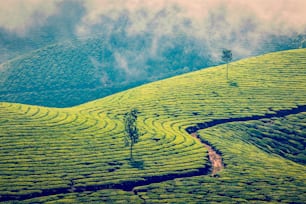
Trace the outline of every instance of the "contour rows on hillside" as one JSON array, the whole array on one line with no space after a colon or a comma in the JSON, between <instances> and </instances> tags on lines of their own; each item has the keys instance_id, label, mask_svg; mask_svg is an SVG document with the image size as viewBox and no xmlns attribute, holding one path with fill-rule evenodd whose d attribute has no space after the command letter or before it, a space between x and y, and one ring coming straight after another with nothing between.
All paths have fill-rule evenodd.
<instances>
[{"instance_id":1,"label":"contour rows on hillside","mask_svg":"<svg viewBox=\"0 0 306 204\"><path fill-rule=\"evenodd\" d=\"M230 82L225 80L225 66L220 66L156 82L120 93L76 107L59 109L17 104L1 103L0 130L1 141L0 194L18 197L25 194L38 195L51 189L73 189L66 193L25 200L23 202L107 202L129 202L140 203L145 201L155 203L173 202L178 201L182 202L239 200L244 201L268 200L276 202L289 200L301 201L305 187L305 169L299 157L291 156L290 152L282 155L283 150L276 149L274 140L260 140L266 134L266 130L256 139L250 141L246 134L252 135L255 131L245 132L249 128L253 128L253 123L243 126L236 122L217 125L198 132L200 139L208 142L221 153L226 167L214 177L200 175L187 178L178 178L174 177L167 181L135 187L134 193L120 190L107 190L92 189L96 192L76 192L86 186L117 186L123 183L140 183L149 178L166 177L170 175L187 175L209 165L206 151L201 143L186 132L187 127L198 127L202 124L225 119L246 118L262 119L265 115L272 116L265 120L273 121L273 117L285 117L277 114L283 110L292 110L305 105L306 78L306 49L271 54L230 63ZM139 162L137 166L130 166L128 159L128 148L123 148L123 115L132 106L140 110L138 125L143 134L140 141L135 147L135 158ZM301 139L291 140L293 152L303 144ZM305 137L304 127L302 122L294 134ZM301 121L289 117L285 120L292 121L293 127ZM296 112L297 117L304 120L305 114ZM284 129L285 122L279 122L279 129ZM246 155L254 159L249 161ZM238 153L244 151L243 156Z\"/></svg>"},{"instance_id":2,"label":"contour rows on hillside","mask_svg":"<svg viewBox=\"0 0 306 204\"><path fill-rule=\"evenodd\" d=\"M284 110L278 111L273 114L268 114L261 116L257 116L241 118L221 119L204 123L199 123L197 126L199 127L189 127L185 130L192 136L201 142L208 151L208 157L211 163L211 169L213 170L209 171L208 166L204 165L204 167L196 169L192 172L182 173L175 173L164 175L159 176L159 175L147 177L143 177L143 181L124 181L120 183L116 184L87 185L78 187L74 186L74 182L72 180L70 185L68 187L56 188L51 188L44 190L40 192L18 195L0 195L0 201L11 200L20 200L31 199L37 197L47 196L59 194L65 194L75 192L95 191L109 189L120 189L126 191L131 191L132 189L135 194L139 193L134 189L137 187L143 186L155 183L159 183L171 180L178 178L184 178L197 176L204 175L211 173L213 176L223 169L223 164L221 154L210 145L209 142L202 138L196 131L203 129L209 128L214 126L228 123L246 121L252 121L262 119L267 119L279 117L284 117L289 115L296 114L303 112L306 112L306 106L300 106L289 110Z\"/></svg>"}]
</instances>

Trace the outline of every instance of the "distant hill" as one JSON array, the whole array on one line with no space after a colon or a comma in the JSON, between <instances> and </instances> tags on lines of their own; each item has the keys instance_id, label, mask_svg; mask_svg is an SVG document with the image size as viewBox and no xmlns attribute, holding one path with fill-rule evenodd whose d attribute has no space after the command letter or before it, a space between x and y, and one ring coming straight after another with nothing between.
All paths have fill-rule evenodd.
<instances>
[{"instance_id":1,"label":"distant hill","mask_svg":"<svg viewBox=\"0 0 306 204\"><path fill-rule=\"evenodd\" d=\"M303 203L305 198L304 192L306 185L305 160L306 82L306 48L288 51L273 53L232 62L229 67L229 81L226 80L226 66L222 65L158 81L71 108L52 108L0 102L0 136L1 140L0 157L0 201L31 203L102 203L179 203L221 203L256 203L260 202L287 203ZM140 111L137 124L142 134L140 142L134 146L136 164L131 165L128 159L130 149L123 145L124 130L123 115L133 107ZM186 130L191 127L202 129L198 131L199 137L210 144L221 153L225 167L214 178L207 173L210 167L207 152L202 143L188 134ZM216 124L209 127L205 123Z\"/></svg>"},{"instance_id":2,"label":"distant hill","mask_svg":"<svg viewBox=\"0 0 306 204\"><path fill-rule=\"evenodd\" d=\"M154 36L147 33L140 36L126 36L126 34L118 31L108 38L101 36L96 36L91 38L77 39L54 44L39 49L20 56L0 65L0 101L14 102L55 107L67 107L76 105L96 99L146 83L211 66L213 65L220 64L220 60L215 58L208 47L203 46L198 40L182 35L167 37L161 37L155 45L154 42ZM301 47L305 47L305 39L303 35L298 35L295 37L287 37L271 36L250 55L255 55L268 52L296 48ZM234 52L234 60L247 56L236 56Z\"/></svg>"},{"instance_id":3,"label":"distant hill","mask_svg":"<svg viewBox=\"0 0 306 204\"><path fill-rule=\"evenodd\" d=\"M213 64L203 50L194 42L183 39L178 39L177 44L180 44L181 49L177 46L157 50L158 54L150 53L143 47L148 47L147 42L135 38L128 41L118 41L118 39L107 41L102 38L90 38L92 39L70 41L59 44L51 45L14 59L1 65L0 72L0 101L7 101L48 106L65 107L83 103L92 100L145 83L159 79L164 78L208 66Z\"/></svg>"}]
</instances>

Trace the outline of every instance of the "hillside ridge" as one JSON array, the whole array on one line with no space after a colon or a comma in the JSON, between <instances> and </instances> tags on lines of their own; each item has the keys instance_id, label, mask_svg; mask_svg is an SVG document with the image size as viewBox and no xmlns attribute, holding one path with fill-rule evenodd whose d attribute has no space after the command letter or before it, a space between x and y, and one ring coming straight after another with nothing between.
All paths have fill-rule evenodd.
<instances>
[{"instance_id":1,"label":"hillside ridge","mask_svg":"<svg viewBox=\"0 0 306 204\"><path fill-rule=\"evenodd\" d=\"M142 177L142 180L136 181L125 181L121 183L117 184L111 184L98 185L86 186L74 187L73 185L69 187L63 188L48 189L44 190L40 193L27 194L15 196L9 195L0 195L0 201L23 200L40 197L54 195L59 194L63 194L75 192L96 191L106 189L120 189L126 191L133 191L136 195L138 192L134 189L137 187L143 186L151 184L156 183L172 180L179 178L184 178L210 174L213 176L223 169L219 167L219 164L213 165L216 162L213 162L211 157L209 157L210 161L210 165L206 165L202 168L196 169L193 171L185 173L171 174L149 177ZM301 113L306 111L306 105L302 105L295 108L285 110L281 110L277 111L273 114L269 113L262 116L255 116L238 118L220 119L213 121L202 123L200 123L196 126L186 128L186 130L192 137L196 137L201 143L205 145L205 148L209 150L211 147L216 153L217 151L216 155L221 156L222 152L211 145L209 141L204 140L197 135L197 131L209 128L218 125L234 122L242 122L249 121L253 120L266 119L274 117L284 117L289 115Z\"/></svg>"},{"instance_id":2,"label":"hillside ridge","mask_svg":"<svg viewBox=\"0 0 306 204\"><path fill-rule=\"evenodd\" d=\"M229 82L225 78L226 65L207 69L148 84L80 105L69 108L52 108L10 103L0 103L0 133L1 143L0 154L2 159L0 167L0 193L8 199L22 199L26 203L63 202L100 202L161 203L175 202L178 198L183 203L232 201L243 202L270 201L288 203L292 201L302 201L305 197L300 193L305 187L305 153L304 149L306 116L305 49L274 53L233 62L229 66ZM128 148L124 148L122 139L125 135L123 117L132 107L140 111L137 123L142 135L134 150L136 163L132 165L128 157ZM216 173L209 159L209 154L204 147L205 142L222 157L222 162L225 168ZM196 138L189 135L197 133ZM157 184L154 180L163 181Z\"/></svg>"}]
</instances>

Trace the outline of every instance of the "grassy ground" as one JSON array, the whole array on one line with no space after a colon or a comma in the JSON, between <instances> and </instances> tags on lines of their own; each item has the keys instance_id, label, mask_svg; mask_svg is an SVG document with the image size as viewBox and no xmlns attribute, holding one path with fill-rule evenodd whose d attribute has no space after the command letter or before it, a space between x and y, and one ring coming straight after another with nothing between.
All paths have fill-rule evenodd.
<instances>
[{"instance_id":1,"label":"grassy ground","mask_svg":"<svg viewBox=\"0 0 306 204\"><path fill-rule=\"evenodd\" d=\"M220 118L242 117L265 114L306 104L306 59L306 49L302 49L264 55L231 63L229 69L230 81L226 81L225 66L219 66L152 83L79 106L61 109L5 103L0 103L0 135L1 139L0 158L0 195L19 195L40 192L44 189L75 188L91 185L115 184L125 181L138 181L149 176L191 172L208 164L206 152L200 143L186 133L184 129L197 123ZM200 132L201 136L213 144L223 155L226 167L220 174L218 178L205 176L178 179L139 188L139 196L133 193L120 190L102 190L94 192L72 193L30 199L22 202L93 202L98 201L124 203L128 200L141 203L145 200L150 203L161 202L198 202L205 201L261 202L266 201L281 202L303 202L306 187L304 166L301 159L305 153L305 149L298 149L294 144L303 145L305 138L305 113L283 119L275 119L277 126L284 129L293 129L300 134L293 133L288 138L285 130L282 136L292 143L288 146L301 154L290 153L281 156L282 149L273 147L274 141L287 145L277 140L263 139L251 129L263 126L258 132L266 132L263 121L220 125ZM124 147L123 136L123 114L133 107L140 111L138 125L143 135L140 142L135 145L135 157L140 165L132 167L128 161L129 149ZM288 120L292 127L281 120ZM278 130L272 126L271 131Z\"/></svg>"},{"instance_id":2,"label":"grassy ground","mask_svg":"<svg viewBox=\"0 0 306 204\"><path fill-rule=\"evenodd\" d=\"M306 177L305 166L286 159L276 154L266 152L256 146L246 138L252 137L252 133L249 133L246 127L256 125L263 121L250 121L248 122L230 123L210 128L200 131L201 137L211 142L214 146L222 151L224 162L226 166L222 171L217 178L206 176L195 177L166 182L161 185L156 184L139 188L140 194L147 200L154 203L178 202L185 203L210 203L214 202L239 203L264 203L268 202L277 203L304 203L306 194ZM305 118L305 113L299 114L272 120L281 127L285 127L293 121L295 126L303 126L305 130L305 124L303 120L296 122L301 117ZM275 146L274 151L278 151L285 145L292 147L295 145L279 142L280 146ZM267 125L266 129L276 130ZM305 150L300 150L300 152L305 152ZM265 143L264 139L261 143Z\"/></svg>"}]
</instances>

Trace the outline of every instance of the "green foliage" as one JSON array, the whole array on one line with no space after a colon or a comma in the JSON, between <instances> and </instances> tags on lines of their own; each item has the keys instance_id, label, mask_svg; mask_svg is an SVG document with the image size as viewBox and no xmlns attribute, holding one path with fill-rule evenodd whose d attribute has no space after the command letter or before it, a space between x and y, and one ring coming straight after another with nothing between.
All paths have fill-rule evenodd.
<instances>
[{"instance_id":1,"label":"green foliage","mask_svg":"<svg viewBox=\"0 0 306 204\"><path fill-rule=\"evenodd\" d=\"M239 87L238 83L234 81L230 81L229 84L230 86L235 87Z\"/></svg>"},{"instance_id":2,"label":"green foliage","mask_svg":"<svg viewBox=\"0 0 306 204\"><path fill-rule=\"evenodd\" d=\"M232 61L232 51L227 49L223 49L222 52L222 61L226 62L224 63L230 63L228 62Z\"/></svg>"},{"instance_id":3,"label":"green foliage","mask_svg":"<svg viewBox=\"0 0 306 204\"><path fill-rule=\"evenodd\" d=\"M232 51L227 49L223 49L222 52L222 58L221 56L223 62L227 63L226 70L226 78L228 81L228 64L231 60L232 62Z\"/></svg>"},{"instance_id":4,"label":"green foliage","mask_svg":"<svg viewBox=\"0 0 306 204\"><path fill-rule=\"evenodd\" d=\"M130 146L130 160L133 160L133 155L132 153L134 144L138 142L140 134L136 123L137 118L137 114L139 113L137 109L132 109L130 112L126 113L124 117L124 121L125 127L126 135L124 138L125 144L126 146Z\"/></svg>"},{"instance_id":5,"label":"green foliage","mask_svg":"<svg viewBox=\"0 0 306 204\"><path fill-rule=\"evenodd\" d=\"M218 149L222 151L222 155L226 166L219 174L218 178L206 176L178 179L160 184L154 184L137 188L141 193L142 197L146 197L147 201L154 200L154 203L164 203L168 202L179 203L213 203L211 202L225 203L304 203L306 181L305 166L291 161L274 154L268 153L255 145L246 138L252 138L254 134L249 134L247 127L262 123L262 121L251 121L245 122L229 123L217 126L200 131L200 136L204 139L209 141ZM298 117L305 119L305 113L301 113L283 118L273 119L275 121L282 121L279 127L285 127L290 124L304 125L303 121L297 122ZM304 154L306 150L299 150ZM268 146L269 143L262 142ZM280 149L283 147L275 147Z\"/></svg>"},{"instance_id":6,"label":"green foliage","mask_svg":"<svg viewBox=\"0 0 306 204\"><path fill-rule=\"evenodd\" d=\"M180 39L180 42L175 41L172 47L165 47L161 56L155 57L150 57L143 48L151 48L151 37L144 36L146 40L139 40L139 36L136 38L127 36L110 40L100 36L93 36L88 38L76 39L46 46L27 54L15 58L5 63L0 65L0 101L12 102L55 107L68 107L81 104L90 101L149 82L183 73L211 65L212 63L208 57L200 56L203 49L190 39ZM133 74L125 74L118 64L117 54L121 53L123 57L122 60L126 60L127 66L134 67L128 71ZM121 42L123 38L128 38L128 40ZM143 55L139 61L139 55ZM187 54L185 50L189 50Z\"/></svg>"},{"instance_id":7,"label":"green foliage","mask_svg":"<svg viewBox=\"0 0 306 204\"><path fill-rule=\"evenodd\" d=\"M53 195L25 200L19 203L56 203L65 202L82 203L86 202L93 203L143 203L145 198L147 203L215 203L219 202L236 203L263 203L267 202L282 203L304 203L306 182L305 168L301 161L297 159L304 155L304 150L299 149L305 139L305 113L275 119L250 122L219 125L199 132L201 137L209 142L221 152L226 166L217 177L203 176L177 179L136 188L138 194L112 189L78 193L71 191L75 188L107 184L112 185L127 182L143 181L145 177L194 172L208 164L207 153L202 144L186 133L185 128L216 119L244 117L269 113L306 104L305 94L306 90L306 65L305 61L306 49L269 54L233 62L233 72L231 77L240 87L229 86L222 73L226 65L215 67L152 83L78 106L69 108L51 108L8 103L0 103L0 195L18 195L41 192L43 189L70 188L71 193ZM141 111L137 118L137 126L142 132L141 140L134 146L135 154L140 162L132 166L126 156L129 152L126 148L122 148L122 140L126 137L123 120L125 113L130 111L131 105ZM288 148L291 152L281 155L284 148ZM286 140L278 140L278 135Z\"/></svg>"},{"instance_id":8,"label":"green foliage","mask_svg":"<svg viewBox=\"0 0 306 204\"><path fill-rule=\"evenodd\" d=\"M305 165L306 163L305 139L306 133L305 131L306 127L306 113L302 113L293 115L283 118L275 118L256 121L240 125L240 129L244 130L247 134L244 135L243 139L250 142L255 145L269 153L277 154L283 157L291 160Z\"/></svg>"}]
</instances>

